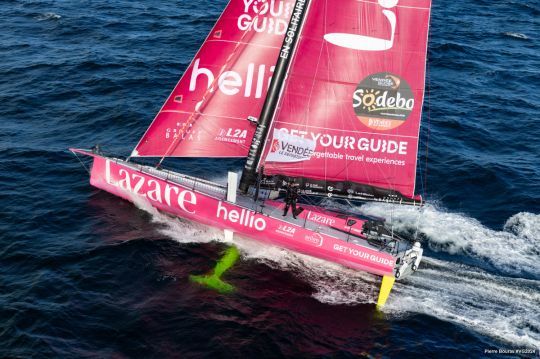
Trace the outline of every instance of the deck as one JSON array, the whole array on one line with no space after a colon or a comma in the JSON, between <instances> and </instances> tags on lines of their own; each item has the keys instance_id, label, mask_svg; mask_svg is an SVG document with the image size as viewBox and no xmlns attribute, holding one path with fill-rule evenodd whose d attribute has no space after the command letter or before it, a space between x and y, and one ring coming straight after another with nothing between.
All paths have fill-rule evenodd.
<instances>
[{"instance_id":1,"label":"deck","mask_svg":"<svg viewBox=\"0 0 540 359\"><path fill-rule=\"evenodd\" d=\"M410 247L410 244L399 241L394 242L384 247L371 245L368 241L353 234L351 234L302 218L294 219L290 210L287 216L283 216L283 206L265 205L265 199L263 198L255 202L251 196L238 193L236 204L240 206L279 220L320 233L328 235L341 240L378 251L386 252L396 256ZM119 159L113 159L129 167L162 179L182 186L220 200L226 201L227 187L221 184L163 169L157 169L153 167L124 161ZM263 193L260 197L264 197Z\"/></svg>"}]
</instances>

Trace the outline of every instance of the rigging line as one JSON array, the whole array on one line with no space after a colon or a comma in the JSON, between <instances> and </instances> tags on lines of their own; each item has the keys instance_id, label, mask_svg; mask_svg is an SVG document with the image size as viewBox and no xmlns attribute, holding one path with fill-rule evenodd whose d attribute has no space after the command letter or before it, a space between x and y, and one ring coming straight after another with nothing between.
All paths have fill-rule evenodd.
<instances>
[{"instance_id":1,"label":"rigging line","mask_svg":"<svg viewBox=\"0 0 540 359\"><path fill-rule=\"evenodd\" d=\"M427 170L429 147L430 124L431 122L431 87L430 66L429 62L427 58L428 55L426 53L426 72L427 86L426 90L427 104L427 122L428 120L425 148L425 155L424 172L422 177L422 171L420 171L421 180L422 188L422 194L425 202L427 194ZM419 229L419 224L421 216L425 210L425 206L421 206L418 210L418 214L416 220L414 239L416 241L418 237Z\"/></svg>"},{"instance_id":2,"label":"rigging line","mask_svg":"<svg viewBox=\"0 0 540 359\"><path fill-rule=\"evenodd\" d=\"M426 138L425 153L424 175L423 194L425 198L427 195L427 178L429 147L430 132L431 118L431 78L430 65L426 54L426 68L427 66L426 75L428 84L427 95L427 100L428 104L427 109L427 118L428 122Z\"/></svg>"},{"instance_id":3,"label":"rigging line","mask_svg":"<svg viewBox=\"0 0 540 359\"><path fill-rule=\"evenodd\" d=\"M391 214L391 231L392 239L394 236L394 217L396 206L395 204L390 204L391 208L390 212ZM405 47L401 46L399 48L399 52L400 60L404 60L403 59L403 54L404 48ZM397 174L397 166L394 166L393 171L393 178L395 178ZM400 66L400 70L402 74L405 66L402 61L401 61ZM413 186L413 191L412 195L414 198L414 183ZM396 132L399 133L400 131L399 126ZM395 190L395 185L394 187L389 187L394 190ZM413 176L416 176L416 173L413 173ZM418 120L421 121L421 118ZM415 180L413 177L413 181ZM420 126L420 124L417 125ZM392 30L395 31L397 30ZM388 181L389 183L389 178Z\"/></svg>"},{"instance_id":4,"label":"rigging line","mask_svg":"<svg viewBox=\"0 0 540 359\"><path fill-rule=\"evenodd\" d=\"M200 110L204 109L208 103L207 98L208 94L213 95L213 91L214 87L225 70L231 64L229 63L233 58L249 31L247 28L234 48L221 68L220 74L216 76L205 92L202 98L199 102L201 107L200 109L195 108L186 122L184 122L179 130L178 136L172 141L167 150L155 167L159 168L166 157L168 157L170 153L174 152L181 142L189 132L195 122L202 114ZM258 20L258 15L256 15L253 20Z\"/></svg>"},{"instance_id":5,"label":"rigging line","mask_svg":"<svg viewBox=\"0 0 540 359\"><path fill-rule=\"evenodd\" d=\"M418 237L419 227L420 217L422 213L424 210L424 206L423 206L418 209L418 214L417 216L415 229L414 240L416 241Z\"/></svg>"},{"instance_id":6,"label":"rigging line","mask_svg":"<svg viewBox=\"0 0 540 359\"><path fill-rule=\"evenodd\" d=\"M91 174L91 173L87 166L84 164L77 154L78 153L72 152L83 167L87 172L90 176Z\"/></svg>"}]
</instances>

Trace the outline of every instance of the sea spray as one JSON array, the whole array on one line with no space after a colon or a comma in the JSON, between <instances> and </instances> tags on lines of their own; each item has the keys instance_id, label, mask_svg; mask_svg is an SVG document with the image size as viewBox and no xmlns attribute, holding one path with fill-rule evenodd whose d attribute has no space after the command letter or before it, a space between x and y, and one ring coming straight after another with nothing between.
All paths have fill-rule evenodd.
<instances>
[{"instance_id":1,"label":"sea spray","mask_svg":"<svg viewBox=\"0 0 540 359\"><path fill-rule=\"evenodd\" d=\"M540 347L540 316L538 309L540 302L540 281L506 277L488 273L480 269L462 264L438 260L431 258L424 258L421 269L405 281L396 283L393 294L387 303L384 312L391 316L401 317L416 314L422 314L459 325L515 346L520 346L536 348Z\"/></svg>"},{"instance_id":2,"label":"sea spray","mask_svg":"<svg viewBox=\"0 0 540 359\"><path fill-rule=\"evenodd\" d=\"M385 217L393 224L395 231L414 232L418 223L418 232L427 238L427 243L431 250L446 252L450 254L461 254L486 261L505 274L514 276L518 275L533 279L540 279L539 247L540 243L540 215L528 213L520 213L509 219L503 231L495 231L484 226L477 220L458 213L452 213L428 203L420 210L412 207L391 205L376 203L369 203L361 207L361 211L369 215Z\"/></svg>"}]
</instances>

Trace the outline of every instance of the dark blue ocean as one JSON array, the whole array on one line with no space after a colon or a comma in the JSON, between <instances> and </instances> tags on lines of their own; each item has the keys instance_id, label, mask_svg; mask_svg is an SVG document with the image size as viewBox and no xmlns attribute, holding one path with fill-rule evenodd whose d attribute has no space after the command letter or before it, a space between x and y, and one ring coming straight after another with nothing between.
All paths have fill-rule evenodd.
<instances>
[{"instance_id":1,"label":"dark blue ocean","mask_svg":"<svg viewBox=\"0 0 540 359\"><path fill-rule=\"evenodd\" d=\"M190 282L188 275L209 272L227 247L213 231L141 208L89 186L87 174L67 148L102 144L107 153L129 154L178 80L225 5L225 1L2 0L0 8L0 358L50 358L347 357L502 357L485 349L537 349L540 342L540 1L434 0L429 47L428 76L417 189L429 199L420 216L415 209L371 204L362 208L369 213L389 216L397 231L412 233L417 227L427 249L419 271L409 279L397 283L385 309L379 314L374 305L376 288L373 278L324 262L244 240L238 240L242 258L224 277L237 291L223 295ZM182 171L224 181L228 168L241 169L242 161L186 160L179 165Z\"/></svg>"}]
</instances>

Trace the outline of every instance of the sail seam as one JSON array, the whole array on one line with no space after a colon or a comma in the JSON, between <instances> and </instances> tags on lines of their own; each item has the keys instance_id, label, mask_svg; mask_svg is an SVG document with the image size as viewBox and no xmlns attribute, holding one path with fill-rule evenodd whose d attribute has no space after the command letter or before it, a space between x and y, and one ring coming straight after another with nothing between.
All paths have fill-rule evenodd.
<instances>
[{"instance_id":1,"label":"sail seam","mask_svg":"<svg viewBox=\"0 0 540 359\"><path fill-rule=\"evenodd\" d=\"M337 129L325 127L308 125L305 125L306 127L311 128L315 128L319 129L336 131L345 132L357 133L366 134L377 135L380 133L357 131L342 129ZM416 139L419 137L417 136L410 136L404 135L392 134L391 136ZM277 120L275 123L280 123L294 125L299 125L296 123L294 123Z\"/></svg>"},{"instance_id":2,"label":"sail seam","mask_svg":"<svg viewBox=\"0 0 540 359\"><path fill-rule=\"evenodd\" d=\"M244 121L245 119L244 118L229 116L219 115L215 115L201 112L197 112L197 114L201 115L214 117L219 118L226 118L231 119L240 120ZM164 110L160 112L163 113L176 113L189 114L193 114L194 112L185 111L177 110Z\"/></svg>"},{"instance_id":3,"label":"sail seam","mask_svg":"<svg viewBox=\"0 0 540 359\"><path fill-rule=\"evenodd\" d=\"M419 7L411 6L399 5L400 4L394 6L400 8L417 9L427 10L430 8ZM356 0L356 1L365 3L374 4L378 4L374 1L364 0Z\"/></svg>"},{"instance_id":4,"label":"sail seam","mask_svg":"<svg viewBox=\"0 0 540 359\"><path fill-rule=\"evenodd\" d=\"M265 45L253 43L244 42L240 41L224 40L209 40L207 41L208 43L213 42L225 42L230 43L241 44L249 46L255 46L262 47L266 48L279 49L280 47Z\"/></svg>"}]
</instances>

